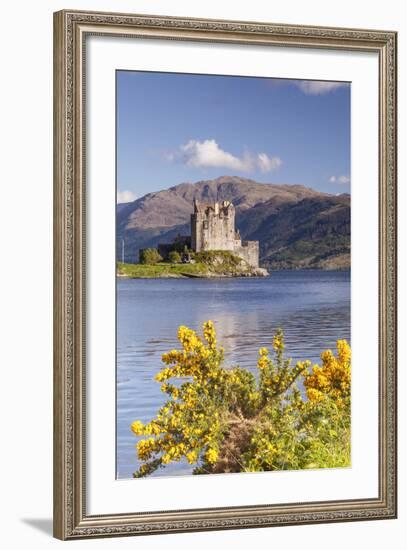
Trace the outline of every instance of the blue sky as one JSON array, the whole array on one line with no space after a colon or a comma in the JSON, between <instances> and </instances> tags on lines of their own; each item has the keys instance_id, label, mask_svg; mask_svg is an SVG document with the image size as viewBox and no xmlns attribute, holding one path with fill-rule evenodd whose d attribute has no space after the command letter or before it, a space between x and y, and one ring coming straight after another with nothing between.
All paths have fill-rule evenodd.
<instances>
[{"instance_id":1,"label":"blue sky","mask_svg":"<svg viewBox=\"0 0 407 550\"><path fill-rule=\"evenodd\" d=\"M118 202L125 202L180 183L211 179L224 175L235 175L269 183L301 184L333 194L350 192L350 84L342 83L262 78L117 71L117 178Z\"/></svg>"}]
</instances>

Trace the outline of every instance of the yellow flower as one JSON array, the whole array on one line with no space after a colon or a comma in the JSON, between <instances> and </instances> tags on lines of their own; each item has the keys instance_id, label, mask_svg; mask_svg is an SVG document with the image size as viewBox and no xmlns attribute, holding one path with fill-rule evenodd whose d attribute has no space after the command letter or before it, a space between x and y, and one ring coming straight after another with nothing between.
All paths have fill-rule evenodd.
<instances>
[{"instance_id":1,"label":"yellow flower","mask_svg":"<svg viewBox=\"0 0 407 550\"><path fill-rule=\"evenodd\" d=\"M204 322L203 329L204 337L207 343L210 350L214 350L216 347L216 334L213 321L209 320L205 323Z\"/></svg>"},{"instance_id":2,"label":"yellow flower","mask_svg":"<svg viewBox=\"0 0 407 550\"><path fill-rule=\"evenodd\" d=\"M338 356L341 362L345 365L346 365L350 364L351 356L351 350L346 340L338 340L337 343Z\"/></svg>"},{"instance_id":3,"label":"yellow flower","mask_svg":"<svg viewBox=\"0 0 407 550\"><path fill-rule=\"evenodd\" d=\"M208 449L205 455L205 459L211 464L215 463L218 458L218 453L215 449L209 448L211 449Z\"/></svg>"},{"instance_id":4,"label":"yellow flower","mask_svg":"<svg viewBox=\"0 0 407 550\"><path fill-rule=\"evenodd\" d=\"M197 462L198 457L198 453L196 452L192 452L192 451L186 454L186 456L187 460L189 464L193 464Z\"/></svg>"},{"instance_id":5,"label":"yellow flower","mask_svg":"<svg viewBox=\"0 0 407 550\"><path fill-rule=\"evenodd\" d=\"M142 435L144 430L144 426L142 422L138 420L136 421L134 421L131 425L131 429L135 435Z\"/></svg>"},{"instance_id":6,"label":"yellow flower","mask_svg":"<svg viewBox=\"0 0 407 550\"><path fill-rule=\"evenodd\" d=\"M310 401L314 402L318 402L322 399L323 395L321 392L313 388L309 388L307 391L307 396Z\"/></svg>"},{"instance_id":7,"label":"yellow flower","mask_svg":"<svg viewBox=\"0 0 407 550\"><path fill-rule=\"evenodd\" d=\"M337 358L331 350L326 350L321 354L322 366L314 365L311 373L306 374L304 382L308 399L312 401L317 401L321 399L323 394L329 395L334 398L339 406L343 406L343 399L350 395L350 389L351 379L350 366L351 350L346 340L337 340Z\"/></svg>"},{"instance_id":8,"label":"yellow flower","mask_svg":"<svg viewBox=\"0 0 407 550\"><path fill-rule=\"evenodd\" d=\"M155 379L156 381L161 382L167 380L172 377L173 373L173 370L170 368L166 368L156 374Z\"/></svg>"},{"instance_id":9,"label":"yellow flower","mask_svg":"<svg viewBox=\"0 0 407 550\"><path fill-rule=\"evenodd\" d=\"M281 353L284 351L285 345L284 347L283 334L281 330L282 329L279 329L273 339L273 348L276 353Z\"/></svg>"},{"instance_id":10,"label":"yellow flower","mask_svg":"<svg viewBox=\"0 0 407 550\"><path fill-rule=\"evenodd\" d=\"M152 438L148 438L150 439L140 440L137 444L137 450L138 456L140 460L149 460L155 448L156 439Z\"/></svg>"},{"instance_id":11,"label":"yellow flower","mask_svg":"<svg viewBox=\"0 0 407 550\"><path fill-rule=\"evenodd\" d=\"M264 354L261 354L258 360L257 366L259 370L265 370L270 364L270 360L268 356Z\"/></svg>"}]
</instances>

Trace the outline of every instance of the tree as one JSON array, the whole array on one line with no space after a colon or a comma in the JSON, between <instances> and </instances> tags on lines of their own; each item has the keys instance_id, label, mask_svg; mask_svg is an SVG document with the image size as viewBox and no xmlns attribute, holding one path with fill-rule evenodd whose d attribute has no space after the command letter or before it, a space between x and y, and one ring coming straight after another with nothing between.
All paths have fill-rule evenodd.
<instances>
[{"instance_id":1,"label":"tree","mask_svg":"<svg viewBox=\"0 0 407 550\"><path fill-rule=\"evenodd\" d=\"M203 325L203 339L194 331L184 326L179 327L178 336L182 349L169 351L162 356L165 367L155 377L169 398L159 410L156 417L147 424L135 420L131 427L135 435L144 437L137 442L138 457L143 463L134 476L142 477L169 463L184 459L195 466L194 473L213 473L349 466L350 462L350 348L345 340L338 340L336 357L330 349L321 354L322 366L314 365L312 369L310 361L299 361L294 365L284 355L284 336L282 330L278 330L273 338L272 351L261 347L257 364L258 376L245 369L223 367L224 350L217 345L213 322L209 321ZM300 390L296 383L300 380L304 389ZM171 379L180 380L174 384Z\"/></svg>"},{"instance_id":2,"label":"tree","mask_svg":"<svg viewBox=\"0 0 407 550\"><path fill-rule=\"evenodd\" d=\"M181 263L181 257L180 253L175 250L171 251L170 251L168 255L169 262L173 264Z\"/></svg>"},{"instance_id":3,"label":"tree","mask_svg":"<svg viewBox=\"0 0 407 550\"><path fill-rule=\"evenodd\" d=\"M150 265L155 264L163 260L157 249L153 248L147 248L145 249L141 249L139 252L139 260L141 264L146 264Z\"/></svg>"}]
</instances>

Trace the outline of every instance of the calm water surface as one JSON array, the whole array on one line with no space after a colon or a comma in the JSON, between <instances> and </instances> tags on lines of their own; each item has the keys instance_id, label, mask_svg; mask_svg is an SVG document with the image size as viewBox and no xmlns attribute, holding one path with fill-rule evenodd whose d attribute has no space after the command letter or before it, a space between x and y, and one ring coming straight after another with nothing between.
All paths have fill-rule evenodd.
<instances>
[{"instance_id":1,"label":"calm water surface","mask_svg":"<svg viewBox=\"0 0 407 550\"><path fill-rule=\"evenodd\" d=\"M334 347L338 338L350 339L350 272L339 272L286 271L273 273L269 278L203 279L182 279L118 280L117 285L117 478L129 478L138 467L135 446L137 439L129 429L134 420L150 421L165 400L165 396L160 390L160 385L152 379L162 366L161 354L178 346L176 335L178 326L182 324L200 331L203 322L211 318L216 326L218 341L225 349L225 364L240 366L255 370L259 347L270 346L274 332L279 327L284 328L287 354L295 360L306 359L317 361L322 350ZM157 471L154 475L179 475L190 473L192 469L187 463L178 463Z\"/></svg>"}]
</instances>

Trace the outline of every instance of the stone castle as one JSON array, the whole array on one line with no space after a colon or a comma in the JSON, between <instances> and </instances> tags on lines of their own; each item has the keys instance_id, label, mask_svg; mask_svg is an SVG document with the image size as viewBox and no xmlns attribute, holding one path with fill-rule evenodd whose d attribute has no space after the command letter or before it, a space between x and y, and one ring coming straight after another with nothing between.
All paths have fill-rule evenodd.
<instances>
[{"instance_id":1,"label":"stone castle","mask_svg":"<svg viewBox=\"0 0 407 550\"><path fill-rule=\"evenodd\" d=\"M178 235L172 243L158 244L158 250L160 254L164 259L168 259L169 253L173 250L177 250L182 253L186 249L191 249L196 252L215 250L229 251L244 260L253 268L259 268L259 241L241 241L240 233L235 228L235 210L234 205L228 201L206 203L194 199L194 211L191 215L191 236L186 236ZM184 253L183 258L184 261L189 261L189 255Z\"/></svg>"},{"instance_id":2,"label":"stone castle","mask_svg":"<svg viewBox=\"0 0 407 550\"><path fill-rule=\"evenodd\" d=\"M259 241L242 241L239 232L235 228L235 209L233 204L228 201L209 203L204 203L194 199L194 211L191 215L191 248L196 252L211 250L225 250L230 252L246 261L252 268L259 268Z\"/></svg>"}]
</instances>

